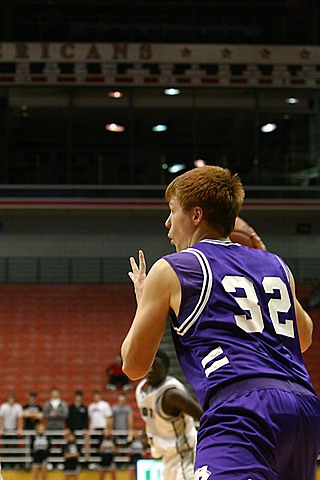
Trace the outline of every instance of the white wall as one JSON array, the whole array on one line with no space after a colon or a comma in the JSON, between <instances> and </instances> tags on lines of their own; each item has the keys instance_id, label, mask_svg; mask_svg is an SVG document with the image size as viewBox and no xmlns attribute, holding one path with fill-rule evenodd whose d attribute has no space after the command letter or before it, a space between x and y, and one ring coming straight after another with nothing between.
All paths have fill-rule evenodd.
<instances>
[{"instance_id":1,"label":"white wall","mask_svg":"<svg viewBox=\"0 0 320 480\"><path fill-rule=\"evenodd\" d=\"M3 226L0 236L0 257L118 257L135 255L139 248L143 248L148 256L153 259L173 250L166 236L166 230L164 223L168 212L162 211L128 211L121 210L107 211L97 210L93 211L75 210L35 210L13 211L5 210L0 213L0 220Z\"/></svg>"},{"instance_id":2,"label":"white wall","mask_svg":"<svg viewBox=\"0 0 320 480\"><path fill-rule=\"evenodd\" d=\"M118 257L135 255L139 248L143 248L150 262L161 256L174 250L167 239L164 224L168 210L55 210L0 210L0 221L2 225L0 236L0 257ZM243 208L242 217L250 223L263 238L269 250L285 257L320 258L320 212L316 210L273 210L250 210ZM308 223L312 226L310 235L297 234L297 224Z\"/></svg>"}]
</instances>

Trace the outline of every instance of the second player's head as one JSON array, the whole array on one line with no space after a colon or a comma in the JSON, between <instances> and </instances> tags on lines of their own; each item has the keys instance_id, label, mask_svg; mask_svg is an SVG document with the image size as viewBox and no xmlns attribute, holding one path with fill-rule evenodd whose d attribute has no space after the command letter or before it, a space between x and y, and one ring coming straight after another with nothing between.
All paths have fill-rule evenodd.
<instances>
[{"instance_id":1,"label":"second player's head","mask_svg":"<svg viewBox=\"0 0 320 480\"><path fill-rule=\"evenodd\" d=\"M169 370L170 364L170 360L168 355L162 350L158 350L151 368L147 375L148 383L152 386L156 386L162 382L167 376Z\"/></svg>"}]
</instances>

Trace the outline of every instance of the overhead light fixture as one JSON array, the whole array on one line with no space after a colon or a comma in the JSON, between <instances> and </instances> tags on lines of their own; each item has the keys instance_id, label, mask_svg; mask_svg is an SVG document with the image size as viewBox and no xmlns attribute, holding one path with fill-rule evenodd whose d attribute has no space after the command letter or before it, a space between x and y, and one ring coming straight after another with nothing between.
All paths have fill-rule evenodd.
<instances>
[{"instance_id":1,"label":"overhead light fixture","mask_svg":"<svg viewBox=\"0 0 320 480\"><path fill-rule=\"evenodd\" d=\"M109 91L107 95L109 96L107 97L118 99L122 97L123 95L123 93L119 91Z\"/></svg>"},{"instance_id":2,"label":"overhead light fixture","mask_svg":"<svg viewBox=\"0 0 320 480\"><path fill-rule=\"evenodd\" d=\"M21 110L21 116L25 118L27 118L29 115L29 109L28 105L24 104L22 104L20 108Z\"/></svg>"},{"instance_id":3,"label":"overhead light fixture","mask_svg":"<svg viewBox=\"0 0 320 480\"><path fill-rule=\"evenodd\" d=\"M299 103L299 99L295 97L290 97L286 98L286 103L291 104L295 104Z\"/></svg>"},{"instance_id":4,"label":"overhead light fixture","mask_svg":"<svg viewBox=\"0 0 320 480\"><path fill-rule=\"evenodd\" d=\"M194 161L194 166L197 167L201 167L206 165L206 162L205 161L201 159L198 159Z\"/></svg>"},{"instance_id":5,"label":"overhead light fixture","mask_svg":"<svg viewBox=\"0 0 320 480\"><path fill-rule=\"evenodd\" d=\"M122 125L114 123L108 123L110 124L106 124L105 127L106 130L111 132L120 133L125 131L125 127Z\"/></svg>"},{"instance_id":6,"label":"overhead light fixture","mask_svg":"<svg viewBox=\"0 0 320 480\"><path fill-rule=\"evenodd\" d=\"M178 95L180 94L180 90L176 88L166 88L164 91L165 94L171 96Z\"/></svg>"},{"instance_id":7,"label":"overhead light fixture","mask_svg":"<svg viewBox=\"0 0 320 480\"><path fill-rule=\"evenodd\" d=\"M268 123L261 126L261 132L266 133L270 133L277 129L277 125L274 123Z\"/></svg>"},{"instance_id":8,"label":"overhead light fixture","mask_svg":"<svg viewBox=\"0 0 320 480\"><path fill-rule=\"evenodd\" d=\"M167 125L163 124L157 124L152 127L152 131L155 132L163 132L167 130L168 129Z\"/></svg>"},{"instance_id":9,"label":"overhead light fixture","mask_svg":"<svg viewBox=\"0 0 320 480\"><path fill-rule=\"evenodd\" d=\"M171 173L178 173L180 171L185 169L186 167L186 165L184 164L174 164L168 168L168 172Z\"/></svg>"}]
</instances>

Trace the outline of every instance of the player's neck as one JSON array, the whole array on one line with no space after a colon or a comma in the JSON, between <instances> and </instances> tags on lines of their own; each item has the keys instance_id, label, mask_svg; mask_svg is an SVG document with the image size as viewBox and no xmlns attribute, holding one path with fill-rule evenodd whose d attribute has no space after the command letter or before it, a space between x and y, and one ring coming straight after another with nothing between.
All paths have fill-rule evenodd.
<instances>
[{"instance_id":1,"label":"player's neck","mask_svg":"<svg viewBox=\"0 0 320 480\"><path fill-rule=\"evenodd\" d=\"M154 390L158 388L163 384L167 377L160 379L156 384L149 384L151 383L147 382L147 389L150 391Z\"/></svg>"},{"instance_id":2,"label":"player's neck","mask_svg":"<svg viewBox=\"0 0 320 480\"><path fill-rule=\"evenodd\" d=\"M221 236L221 234L213 227L209 225L205 222L203 221L194 233L193 237L192 242L193 245L203 240L208 239L214 240L225 241L228 239L226 238Z\"/></svg>"}]
</instances>

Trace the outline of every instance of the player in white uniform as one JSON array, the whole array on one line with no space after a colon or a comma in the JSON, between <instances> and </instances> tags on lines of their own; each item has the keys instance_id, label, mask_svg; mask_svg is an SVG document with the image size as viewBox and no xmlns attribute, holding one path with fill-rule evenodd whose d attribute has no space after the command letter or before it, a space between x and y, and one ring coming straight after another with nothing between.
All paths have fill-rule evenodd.
<instances>
[{"instance_id":1,"label":"player in white uniform","mask_svg":"<svg viewBox=\"0 0 320 480\"><path fill-rule=\"evenodd\" d=\"M139 383L136 390L136 400L141 415L146 425L146 433L151 450L152 458L162 458L164 469L164 480L192 480L196 440L196 431L194 419L199 420L202 413L200 405L189 395L181 382L175 378L167 375L169 368L169 358L164 351L158 351L151 369L146 378Z\"/></svg>"}]
</instances>

